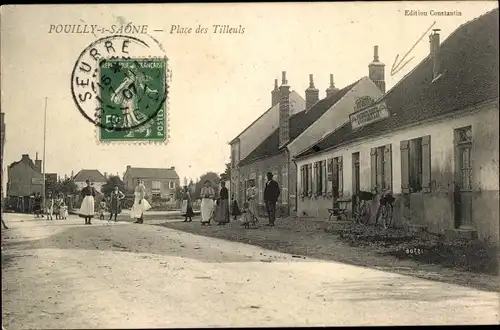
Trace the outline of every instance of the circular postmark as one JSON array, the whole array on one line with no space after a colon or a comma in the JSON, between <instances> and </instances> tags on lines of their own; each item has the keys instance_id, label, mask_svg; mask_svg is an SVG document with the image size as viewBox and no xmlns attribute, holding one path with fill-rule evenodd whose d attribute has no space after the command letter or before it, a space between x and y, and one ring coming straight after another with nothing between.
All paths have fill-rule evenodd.
<instances>
[{"instance_id":1,"label":"circular postmark","mask_svg":"<svg viewBox=\"0 0 500 330\"><path fill-rule=\"evenodd\" d=\"M102 136L108 134L109 139L114 139L109 135L118 132L132 134L136 132L143 133L147 136L151 134L151 126L158 126L158 134L162 135L164 127L158 117L164 118L164 107L168 92L168 60L162 46L154 39L148 42L132 36L114 35L96 40L82 51L75 64L71 76L71 90L74 101L80 113L90 122L99 127L103 132Z\"/></svg>"}]
</instances>

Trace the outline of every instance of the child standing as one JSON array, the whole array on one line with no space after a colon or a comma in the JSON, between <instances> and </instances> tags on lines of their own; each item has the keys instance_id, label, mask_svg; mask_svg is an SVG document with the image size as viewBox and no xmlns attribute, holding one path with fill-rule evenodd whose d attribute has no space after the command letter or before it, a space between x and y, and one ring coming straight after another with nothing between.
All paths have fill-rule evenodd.
<instances>
[{"instance_id":1,"label":"child standing","mask_svg":"<svg viewBox=\"0 0 500 330\"><path fill-rule=\"evenodd\" d=\"M46 200L46 210L47 220L53 220L53 217L52 217L54 209L54 200L52 197L51 193L50 192Z\"/></svg>"},{"instance_id":2,"label":"child standing","mask_svg":"<svg viewBox=\"0 0 500 330\"><path fill-rule=\"evenodd\" d=\"M241 215L241 210L240 212L239 206L237 200L236 200L234 195L232 195L231 210L231 215L232 215L234 220L237 220L237 217Z\"/></svg>"},{"instance_id":3,"label":"child standing","mask_svg":"<svg viewBox=\"0 0 500 330\"><path fill-rule=\"evenodd\" d=\"M99 218L100 220L104 220L104 214L107 210L107 207L106 200L103 198L99 205Z\"/></svg>"}]
</instances>

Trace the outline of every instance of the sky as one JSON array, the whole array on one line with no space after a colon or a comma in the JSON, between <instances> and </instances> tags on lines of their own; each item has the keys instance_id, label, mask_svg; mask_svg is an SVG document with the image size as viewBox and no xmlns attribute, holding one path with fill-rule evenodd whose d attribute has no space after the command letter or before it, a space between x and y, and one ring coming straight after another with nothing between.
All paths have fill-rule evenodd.
<instances>
[{"instance_id":1,"label":"sky","mask_svg":"<svg viewBox=\"0 0 500 330\"><path fill-rule=\"evenodd\" d=\"M342 88L368 74L368 64L373 58L373 46L378 44L380 60L386 64L386 84L388 90L429 54L429 44L427 35L412 49L413 60L393 77L390 72L396 56L403 56L435 21L443 40L460 25L497 7L497 1L391 2L196 4L48 5L1 6L1 111L5 113L6 141L4 152L4 169L27 152L34 159L37 152L42 158L44 127L44 101L47 96L46 172L55 172L62 176L84 169L97 169L102 172L123 174L127 165L138 167L175 167L181 179L185 177L195 179L207 171L223 172L230 157L229 142L270 107L274 79L281 79L281 72L285 70L291 88L303 96L311 73L322 99L329 84L329 73L334 74L336 87ZM72 69L80 53L97 38L91 34L49 34L50 25L65 24L96 24L105 28L123 21L148 26L148 33L159 41L166 50L172 74L168 103L170 139L167 145L126 145L122 144L100 145L95 139L95 127L80 114L72 98L70 85ZM196 28L198 24L209 27L217 23L246 28L244 34L170 34L171 25ZM430 16L431 11L460 11L462 16ZM428 16L406 16L405 10L427 12ZM164 32L152 32L161 28Z\"/></svg>"}]
</instances>

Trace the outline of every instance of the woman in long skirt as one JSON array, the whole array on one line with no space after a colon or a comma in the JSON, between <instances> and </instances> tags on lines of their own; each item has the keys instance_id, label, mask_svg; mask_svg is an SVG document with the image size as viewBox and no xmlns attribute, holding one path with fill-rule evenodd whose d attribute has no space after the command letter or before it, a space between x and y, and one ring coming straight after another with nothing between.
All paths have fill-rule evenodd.
<instances>
[{"instance_id":1,"label":"woman in long skirt","mask_svg":"<svg viewBox=\"0 0 500 330\"><path fill-rule=\"evenodd\" d=\"M191 222L194 215L194 213L192 207L192 202L191 197L188 186L184 186L184 190L183 201L181 211L182 215L186 218L183 222Z\"/></svg>"},{"instance_id":2,"label":"woman in long skirt","mask_svg":"<svg viewBox=\"0 0 500 330\"><path fill-rule=\"evenodd\" d=\"M91 220L95 214L95 199L96 193L95 188L91 186L91 182L88 178L86 181L87 186L82 189L81 194L83 198L81 206L78 213L80 217L85 218L85 224L91 224Z\"/></svg>"},{"instance_id":3,"label":"woman in long skirt","mask_svg":"<svg viewBox=\"0 0 500 330\"><path fill-rule=\"evenodd\" d=\"M218 223L218 225L224 225L228 223L229 221L229 192L227 188L225 186L225 182L221 182L221 188L219 196L218 203L216 209L216 214L215 218Z\"/></svg>"},{"instance_id":4,"label":"woman in long skirt","mask_svg":"<svg viewBox=\"0 0 500 330\"><path fill-rule=\"evenodd\" d=\"M53 220L54 206L54 200L52 197L51 193L49 193L45 204L45 209L47 217L47 220Z\"/></svg>"},{"instance_id":5,"label":"woman in long skirt","mask_svg":"<svg viewBox=\"0 0 500 330\"><path fill-rule=\"evenodd\" d=\"M205 186L201 190L201 196L202 200L201 205L201 225L210 225L210 220L213 214L214 207L214 203L213 199L215 196L215 192L211 185L210 179L204 182Z\"/></svg>"},{"instance_id":6,"label":"woman in long skirt","mask_svg":"<svg viewBox=\"0 0 500 330\"><path fill-rule=\"evenodd\" d=\"M143 224L143 215L145 211L150 210L151 206L145 198L146 190L142 180L138 180L138 184L134 192L134 203L131 210L131 218L137 220L133 223Z\"/></svg>"},{"instance_id":7,"label":"woman in long skirt","mask_svg":"<svg viewBox=\"0 0 500 330\"><path fill-rule=\"evenodd\" d=\"M257 203L258 191L256 187L255 186L255 181L256 180L252 179L249 181L250 185L250 186L247 190L247 201L249 205L249 209L255 217L256 216L258 215Z\"/></svg>"}]
</instances>

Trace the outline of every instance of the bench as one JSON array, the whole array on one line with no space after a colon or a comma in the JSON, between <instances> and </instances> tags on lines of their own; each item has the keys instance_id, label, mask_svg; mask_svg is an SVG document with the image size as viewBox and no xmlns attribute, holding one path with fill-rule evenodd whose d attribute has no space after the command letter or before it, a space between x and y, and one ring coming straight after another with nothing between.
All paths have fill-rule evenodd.
<instances>
[{"instance_id":1,"label":"bench","mask_svg":"<svg viewBox=\"0 0 500 330\"><path fill-rule=\"evenodd\" d=\"M341 216L345 216L347 221L347 209L348 205L351 201L351 199L349 198L337 198L334 203L333 208L329 209L328 210L330 214L329 217L329 221L331 221L333 216L337 217L337 221L341 219Z\"/></svg>"}]
</instances>

